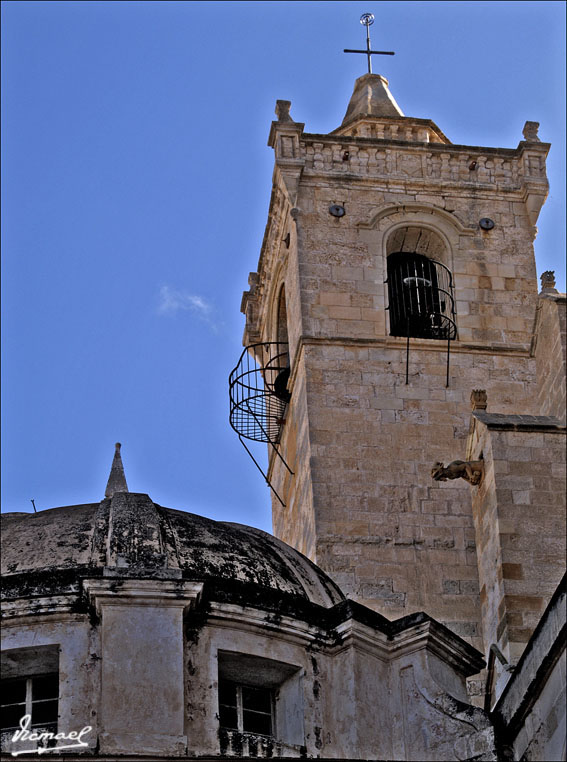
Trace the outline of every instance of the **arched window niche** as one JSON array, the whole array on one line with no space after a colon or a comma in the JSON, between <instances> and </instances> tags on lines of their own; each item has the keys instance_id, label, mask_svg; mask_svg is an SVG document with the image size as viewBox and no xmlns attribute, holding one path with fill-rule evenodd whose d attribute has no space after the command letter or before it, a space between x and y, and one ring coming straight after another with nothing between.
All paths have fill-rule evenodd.
<instances>
[{"instance_id":1,"label":"arched window niche","mask_svg":"<svg viewBox=\"0 0 567 762\"><path fill-rule=\"evenodd\" d=\"M284 402L289 402L291 396L287 388L290 372L289 347L285 285L283 283L279 290L276 302L273 336L274 345L271 353L271 358L266 376L266 382L276 396Z\"/></svg>"},{"instance_id":2,"label":"arched window niche","mask_svg":"<svg viewBox=\"0 0 567 762\"><path fill-rule=\"evenodd\" d=\"M416 226L405 226L395 229L388 238L386 251L387 257L386 263L390 335L409 338L451 340L456 338L456 321L452 274L445 263L449 258L446 244L438 233L432 230Z\"/></svg>"},{"instance_id":3,"label":"arched window niche","mask_svg":"<svg viewBox=\"0 0 567 762\"><path fill-rule=\"evenodd\" d=\"M288 340L287 311L285 287L282 282L272 293L267 323L263 340L245 347L236 366L229 375L230 424L238 435L241 442L278 500L285 507L284 502L244 440L268 443L290 475L294 474L278 449L286 420L285 415L286 408L291 399L291 393L288 388L290 373L290 360Z\"/></svg>"},{"instance_id":4,"label":"arched window niche","mask_svg":"<svg viewBox=\"0 0 567 762\"><path fill-rule=\"evenodd\" d=\"M278 295L276 311L276 334L275 338L278 343L285 344L287 347L288 341L287 310L285 288L285 284L282 284Z\"/></svg>"},{"instance_id":5,"label":"arched window niche","mask_svg":"<svg viewBox=\"0 0 567 762\"><path fill-rule=\"evenodd\" d=\"M406 338L406 384L409 383L410 338L421 339L443 340L447 342L446 386L449 386L449 372L450 342L457 337L456 317L452 274L445 262L450 261L450 253L441 235L429 228L411 225L397 227L388 237L386 248L386 264L388 300L389 330L391 336Z\"/></svg>"}]
</instances>

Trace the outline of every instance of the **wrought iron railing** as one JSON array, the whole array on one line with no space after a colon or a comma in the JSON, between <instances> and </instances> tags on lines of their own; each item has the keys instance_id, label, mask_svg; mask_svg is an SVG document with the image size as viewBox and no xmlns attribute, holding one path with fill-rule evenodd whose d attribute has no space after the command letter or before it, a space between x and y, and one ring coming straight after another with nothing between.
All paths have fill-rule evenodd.
<instances>
[{"instance_id":1,"label":"wrought iron railing","mask_svg":"<svg viewBox=\"0 0 567 762\"><path fill-rule=\"evenodd\" d=\"M406 360L406 383L408 383L410 338L447 340L447 374L446 385L449 386L449 368L450 342L457 337L456 316L452 275L449 269L441 263L420 254L408 252L399 252L389 255L387 264L388 306L391 336L407 337Z\"/></svg>"},{"instance_id":2,"label":"wrought iron railing","mask_svg":"<svg viewBox=\"0 0 567 762\"><path fill-rule=\"evenodd\" d=\"M248 346L243 351L236 366L229 374L230 424L238 435L241 442L280 502L284 504L243 439L266 443L271 446L288 471L292 473L278 449L285 420L286 407L290 399L290 394L287 388L290 371L288 344L281 342L265 342Z\"/></svg>"}]
</instances>

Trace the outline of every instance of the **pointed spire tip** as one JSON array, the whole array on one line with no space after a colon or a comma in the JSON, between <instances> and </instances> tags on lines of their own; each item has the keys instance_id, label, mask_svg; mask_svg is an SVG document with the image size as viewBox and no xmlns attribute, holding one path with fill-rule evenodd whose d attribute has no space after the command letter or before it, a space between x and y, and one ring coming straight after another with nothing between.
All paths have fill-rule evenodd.
<instances>
[{"instance_id":1,"label":"pointed spire tip","mask_svg":"<svg viewBox=\"0 0 567 762\"><path fill-rule=\"evenodd\" d=\"M121 443L115 443L115 450L110 473L105 492L105 498L111 498L116 492L129 492L128 488L120 452L121 447Z\"/></svg>"}]
</instances>

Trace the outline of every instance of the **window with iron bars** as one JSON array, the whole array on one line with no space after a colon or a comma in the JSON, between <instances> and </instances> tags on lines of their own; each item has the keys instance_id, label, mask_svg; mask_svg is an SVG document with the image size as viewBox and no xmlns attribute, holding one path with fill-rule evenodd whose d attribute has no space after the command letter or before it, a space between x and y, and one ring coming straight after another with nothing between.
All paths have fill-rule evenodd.
<instances>
[{"instance_id":1,"label":"window with iron bars","mask_svg":"<svg viewBox=\"0 0 567 762\"><path fill-rule=\"evenodd\" d=\"M452 276L449 270L441 263L415 252L394 252L388 256L387 263L388 304L390 327L390 335L394 336L433 339L456 339L456 331Z\"/></svg>"}]
</instances>

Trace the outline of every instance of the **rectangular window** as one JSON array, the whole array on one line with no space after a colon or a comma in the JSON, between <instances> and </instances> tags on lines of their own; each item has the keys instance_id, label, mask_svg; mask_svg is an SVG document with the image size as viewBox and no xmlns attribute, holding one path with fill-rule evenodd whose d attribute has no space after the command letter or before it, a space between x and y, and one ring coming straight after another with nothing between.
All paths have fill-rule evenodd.
<instances>
[{"instance_id":1,"label":"rectangular window","mask_svg":"<svg viewBox=\"0 0 567 762\"><path fill-rule=\"evenodd\" d=\"M31 715L30 727L51 732L57 732L59 682L58 673L52 673L29 677L3 680L1 684L1 727L2 737L6 733L12 733L20 727L20 720L26 715Z\"/></svg>"},{"instance_id":2,"label":"rectangular window","mask_svg":"<svg viewBox=\"0 0 567 762\"><path fill-rule=\"evenodd\" d=\"M221 755L229 757L263 758L288 756L300 757L305 741L302 676L304 670L299 666L251 654L220 650L216 653L218 657L218 713L220 730L219 737Z\"/></svg>"},{"instance_id":3,"label":"rectangular window","mask_svg":"<svg viewBox=\"0 0 567 762\"><path fill-rule=\"evenodd\" d=\"M272 690L265 688L241 685L228 681L220 680L219 685L219 710L220 726L225 729L265 736L271 736L273 732L273 709L274 703Z\"/></svg>"},{"instance_id":4,"label":"rectangular window","mask_svg":"<svg viewBox=\"0 0 567 762\"><path fill-rule=\"evenodd\" d=\"M21 742L16 742L14 746L12 740L15 731L21 728L20 722L24 716L29 715L31 719L28 728L38 732L57 733L59 701L59 645L54 644L13 649L2 650L0 657L2 680L0 686L0 745L3 752L21 751ZM47 746L55 746L55 741L47 741ZM30 748L28 743L24 748Z\"/></svg>"}]
</instances>

